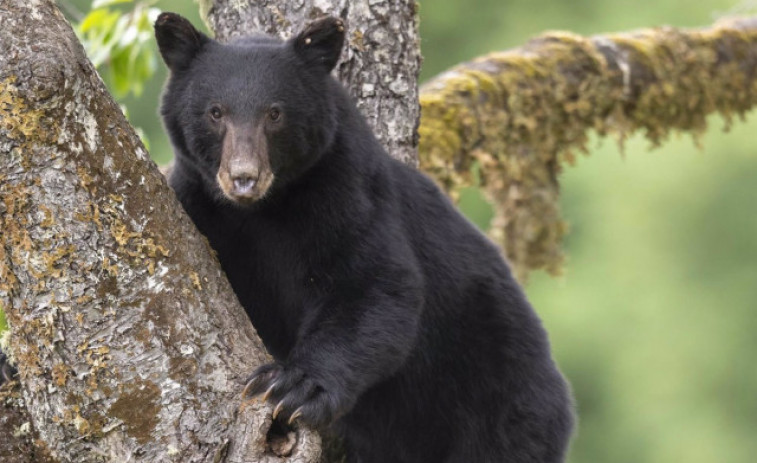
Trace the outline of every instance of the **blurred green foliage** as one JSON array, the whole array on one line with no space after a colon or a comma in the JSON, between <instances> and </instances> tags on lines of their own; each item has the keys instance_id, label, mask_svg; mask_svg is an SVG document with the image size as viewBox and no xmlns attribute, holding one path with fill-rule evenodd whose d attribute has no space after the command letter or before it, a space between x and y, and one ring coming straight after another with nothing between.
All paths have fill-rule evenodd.
<instances>
[{"instance_id":1,"label":"blurred green foliage","mask_svg":"<svg viewBox=\"0 0 757 463\"><path fill-rule=\"evenodd\" d=\"M161 10L176 11L191 19L201 30L205 29L199 17L198 8L194 1L178 0L58 0L61 8L71 22L89 57L113 95L121 104L125 114L133 124L148 149L153 150L153 156L159 164L168 162L172 157L167 138L164 134L155 107L166 72L160 60L154 38L153 25ZM158 142L154 148L150 142L154 140ZM150 106L145 102L154 102Z\"/></svg>"},{"instance_id":2,"label":"blurred green foliage","mask_svg":"<svg viewBox=\"0 0 757 463\"><path fill-rule=\"evenodd\" d=\"M736 126L729 135L718 132L721 121L716 118L700 152L687 140L678 140L650 154L644 140L631 140L624 160L611 143L605 143L563 176L563 205L573 227L566 246L571 259L565 277L555 280L537 274L527 290L550 331L558 360L573 384L581 415L581 427L570 461L655 462L749 462L757 449L752 433L757 417L757 369L751 366L750 352L757 350L755 303L757 299L757 215L753 209L757 201L757 160L753 146L754 122Z\"/></svg>"},{"instance_id":3,"label":"blurred green foliage","mask_svg":"<svg viewBox=\"0 0 757 463\"><path fill-rule=\"evenodd\" d=\"M87 14L80 13L74 28L92 62L115 98L121 100L131 94L138 98L142 93L147 82L154 76L157 66L157 58L153 41L153 25L161 10L151 6L158 0L92 0L91 9ZM149 138L143 129L135 123L135 129L149 150ZM63 2L71 10L80 11L70 3ZM124 113L128 119L128 108L122 105Z\"/></svg>"},{"instance_id":4,"label":"blurred green foliage","mask_svg":"<svg viewBox=\"0 0 757 463\"><path fill-rule=\"evenodd\" d=\"M93 64L104 78L115 98L122 98L132 93L137 97L141 96L146 82L154 75L157 65L157 58L152 45L153 37L153 25L160 11L150 6L154 1L112 0L95 0L92 4L92 9L81 21L75 29ZM128 3L133 8L125 12L111 7Z\"/></svg>"},{"instance_id":5,"label":"blurred green foliage","mask_svg":"<svg viewBox=\"0 0 757 463\"><path fill-rule=\"evenodd\" d=\"M569 257L565 276L556 279L540 274L533 275L527 291L551 335L556 358L573 385L580 415L580 428L572 448L570 462L655 463L752 462L757 449L753 433L757 423L757 371L749 354L757 351L757 209L757 160L754 137L757 125L753 119L735 124L728 134L721 131L725 123L714 117L699 150L686 135L651 152L647 142L637 137L627 142L624 156L613 142L596 140L591 155L566 170L562 178L562 207L573 228L565 243ZM664 25L691 27L708 25L725 13L757 14L754 1L691 0L427 0L421 2L421 29L425 79L459 62L495 50L513 47L546 30L561 29L588 35ZM143 127L152 142L154 159L161 163L171 159L171 149L157 116L160 89L165 76L164 66L158 66L155 77L148 81L150 47L155 56L153 40L145 35L153 4L163 10L179 12L202 28L195 3L184 0L151 1L139 20L100 12L103 22L80 28L85 40L94 40L120 64L103 74L126 72L121 77L105 77L112 90L122 97L136 125ZM462 193L460 206L477 225L486 227L492 212L474 187ZM74 13L91 9L87 0L61 1L74 21L83 21ZM99 6L121 12L135 11L132 2L106 1ZM113 39L117 28L136 27L132 42Z\"/></svg>"}]
</instances>

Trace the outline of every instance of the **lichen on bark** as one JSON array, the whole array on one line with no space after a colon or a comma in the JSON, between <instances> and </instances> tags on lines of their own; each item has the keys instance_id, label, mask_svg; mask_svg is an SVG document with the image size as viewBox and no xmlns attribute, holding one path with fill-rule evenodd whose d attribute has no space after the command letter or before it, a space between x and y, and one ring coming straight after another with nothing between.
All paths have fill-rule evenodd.
<instances>
[{"instance_id":1,"label":"lichen on bark","mask_svg":"<svg viewBox=\"0 0 757 463\"><path fill-rule=\"evenodd\" d=\"M30 424L56 460L81 462L126 461L139 454L140 461L208 462L221 451L232 461L277 459L265 445L270 406L255 401L240 409L240 392L246 376L256 367L269 359L205 240L199 235L85 56L80 44L52 0L0 1L0 177L0 302L9 320L11 345L18 367ZM318 438L303 430L291 456L306 461L302 451Z\"/></svg>"},{"instance_id":2,"label":"lichen on bark","mask_svg":"<svg viewBox=\"0 0 757 463\"><path fill-rule=\"evenodd\" d=\"M483 188L495 206L491 235L503 246L520 279L524 280L530 270L542 268L553 274L560 272L563 256L561 241L567 227L558 210L559 174L564 164L572 164L577 153L587 153L586 144L591 130L602 136L611 134L621 141L638 130L655 146L665 141L672 131L685 131L696 137L706 129L706 115L719 111L729 122L733 115L743 116L756 103L757 20L749 19L720 23L708 29L686 30L665 27L626 34L586 37L564 32L548 33L515 50L493 53L460 65L433 79L421 89L420 166L454 196L460 187L472 184L471 167L478 163Z\"/></svg>"}]
</instances>

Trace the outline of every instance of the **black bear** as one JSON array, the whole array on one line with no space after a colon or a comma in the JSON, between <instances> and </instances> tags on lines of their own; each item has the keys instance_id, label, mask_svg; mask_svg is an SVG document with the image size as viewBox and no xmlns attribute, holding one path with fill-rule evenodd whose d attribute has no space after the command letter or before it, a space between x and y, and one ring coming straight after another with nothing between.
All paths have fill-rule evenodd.
<instances>
[{"instance_id":1,"label":"black bear","mask_svg":"<svg viewBox=\"0 0 757 463\"><path fill-rule=\"evenodd\" d=\"M234 290L275 361L253 373L244 391L247 398L261 394L274 405L279 422L299 422L342 435L350 461L364 463L412 463L563 462L573 422L569 388L552 360L546 332L501 257L498 249L461 215L428 177L388 156L344 89L330 74L340 57L346 28L339 18L319 18L287 42L265 36L251 36L222 44L197 31L184 17L164 12L154 25L160 52L170 71L160 110L175 150L175 163L169 182L189 215L214 248Z\"/></svg>"}]
</instances>

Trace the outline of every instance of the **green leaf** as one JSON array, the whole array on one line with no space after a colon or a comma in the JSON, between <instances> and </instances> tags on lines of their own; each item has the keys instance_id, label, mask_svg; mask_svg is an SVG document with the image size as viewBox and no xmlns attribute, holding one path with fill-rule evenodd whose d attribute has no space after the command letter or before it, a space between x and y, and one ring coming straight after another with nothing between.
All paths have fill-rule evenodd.
<instances>
[{"instance_id":1,"label":"green leaf","mask_svg":"<svg viewBox=\"0 0 757 463\"><path fill-rule=\"evenodd\" d=\"M156 51L153 42L153 23L161 11L156 8L148 7L153 1L143 1L136 3L133 10L126 12L119 9L114 10L106 7L118 3L126 3L132 0L101 0L93 3L93 5L105 7L94 10L87 15L76 30L92 62L115 97L120 100L130 94L137 96L142 94L145 84L154 74L157 68Z\"/></svg>"},{"instance_id":2,"label":"green leaf","mask_svg":"<svg viewBox=\"0 0 757 463\"><path fill-rule=\"evenodd\" d=\"M95 67L99 67L108 60L117 39L121 34L121 30L125 25L119 26L119 19L121 15L118 11L112 11L105 9L91 11L76 30L89 56Z\"/></svg>"},{"instance_id":3,"label":"green leaf","mask_svg":"<svg viewBox=\"0 0 757 463\"><path fill-rule=\"evenodd\" d=\"M108 75L111 89L117 98L124 98L129 92L130 86L129 63L129 55L128 50L121 50L111 56L108 69Z\"/></svg>"},{"instance_id":4,"label":"green leaf","mask_svg":"<svg viewBox=\"0 0 757 463\"><path fill-rule=\"evenodd\" d=\"M131 48L128 55L128 64L127 68L128 78L131 84L130 90L136 97L141 96L145 79L142 77L147 73L145 69L141 69L144 63L139 58L143 51L141 46L136 45Z\"/></svg>"},{"instance_id":5,"label":"green leaf","mask_svg":"<svg viewBox=\"0 0 757 463\"><path fill-rule=\"evenodd\" d=\"M92 9L105 7L123 3L130 3L134 0L93 0L92 5Z\"/></svg>"},{"instance_id":6,"label":"green leaf","mask_svg":"<svg viewBox=\"0 0 757 463\"><path fill-rule=\"evenodd\" d=\"M106 9L96 9L87 14L80 24L77 29L82 33L86 33L91 30L95 28L99 28L101 24L107 21L111 21L108 18L113 16L113 13ZM115 17L117 20L117 13Z\"/></svg>"}]
</instances>

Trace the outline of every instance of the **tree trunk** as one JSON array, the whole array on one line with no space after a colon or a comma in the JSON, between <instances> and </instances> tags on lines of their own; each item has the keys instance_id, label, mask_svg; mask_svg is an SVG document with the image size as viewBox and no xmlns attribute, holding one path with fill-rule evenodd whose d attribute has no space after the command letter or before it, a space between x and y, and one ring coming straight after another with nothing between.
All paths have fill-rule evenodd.
<instances>
[{"instance_id":1,"label":"tree trunk","mask_svg":"<svg viewBox=\"0 0 757 463\"><path fill-rule=\"evenodd\" d=\"M10 325L10 343L18 367L28 416L38 440L58 462L130 461L167 462L317 461L319 437L302 429L292 450L280 439L273 448L265 442L271 408L255 400L240 406L240 392L247 375L268 357L205 240L193 226L96 73L72 31L52 0L0 0L0 104L3 112L0 127L0 298ZM274 452L290 455L280 460Z\"/></svg>"}]
</instances>

